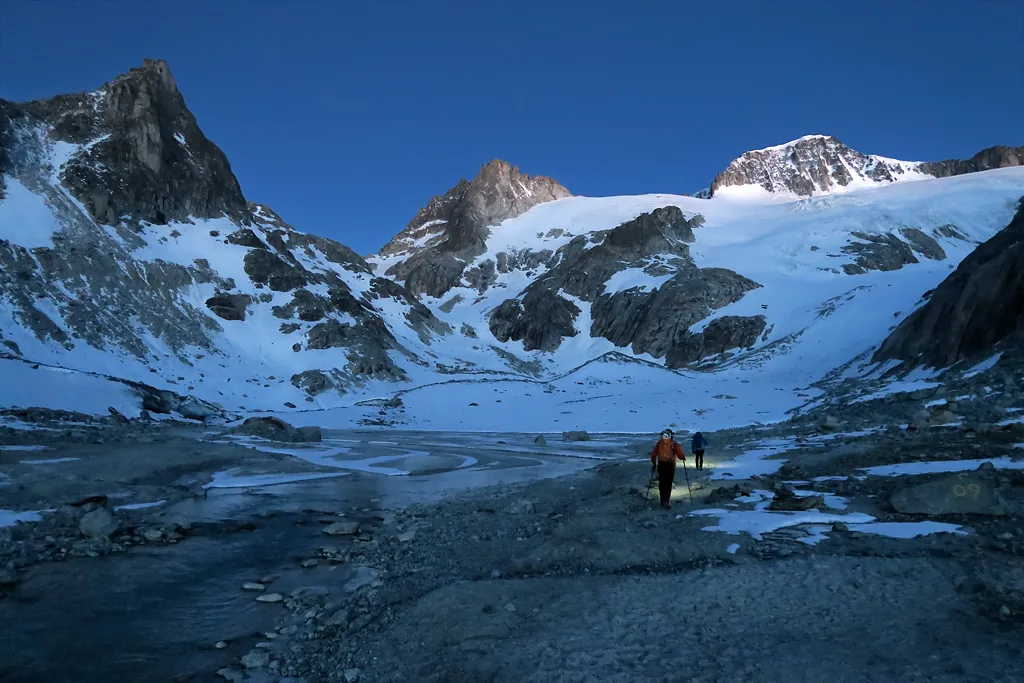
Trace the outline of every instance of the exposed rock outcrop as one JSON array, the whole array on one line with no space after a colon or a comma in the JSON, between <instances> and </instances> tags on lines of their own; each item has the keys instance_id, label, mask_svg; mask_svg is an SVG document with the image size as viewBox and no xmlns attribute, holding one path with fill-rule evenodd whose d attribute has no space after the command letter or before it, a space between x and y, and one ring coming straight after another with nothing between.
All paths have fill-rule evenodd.
<instances>
[{"instance_id":1,"label":"exposed rock outcrop","mask_svg":"<svg viewBox=\"0 0 1024 683\"><path fill-rule=\"evenodd\" d=\"M856 181L891 182L916 172L916 165L860 153L848 147L832 136L810 135L783 145L747 152L736 159L714 179L710 189L711 196L731 186L758 186L771 193L788 192L798 196L809 196L848 186Z\"/></svg>"},{"instance_id":2,"label":"exposed rock outcrop","mask_svg":"<svg viewBox=\"0 0 1024 683\"><path fill-rule=\"evenodd\" d=\"M782 145L747 152L731 162L727 168L717 176L704 196L710 197L727 188L739 186L754 186L772 193L786 192L801 197L832 192L857 184L882 184L925 176L944 177L1024 164L1024 147L993 147L983 150L970 159L935 162L906 162L873 155L865 155L850 148L832 136L809 135Z\"/></svg>"},{"instance_id":3,"label":"exposed rock outcrop","mask_svg":"<svg viewBox=\"0 0 1024 683\"><path fill-rule=\"evenodd\" d=\"M934 367L944 367L966 358L989 352L995 344L1013 333L1024 331L1024 197L1010 224L971 253L932 293L927 303L902 322L883 343L874 356L875 361L898 359Z\"/></svg>"},{"instance_id":4,"label":"exposed rock outcrop","mask_svg":"<svg viewBox=\"0 0 1024 683\"><path fill-rule=\"evenodd\" d=\"M704 223L700 214L687 219L678 207L666 206L641 215L611 230L574 238L553 257L554 266L527 287L522 296L506 300L490 314L489 327L498 340L523 340L526 349L555 350L564 338L580 333L573 324L581 312L578 305L564 295L591 304L589 335L604 337L617 346L631 346L633 353L648 353L657 358L666 357L670 367L677 367L737 345L750 346L765 327L763 316L750 324L734 323L727 333L714 323L711 341L687 331L713 310L738 300L744 293L761 285L729 270L718 268L697 268L690 256L687 244L695 240L693 229ZM663 282L659 286L640 285L617 292L612 285L615 275L629 269Z\"/></svg>"},{"instance_id":5,"label":"exposed rock outcrop","mask_svg":"<svg viewBox=\"0 0 1024 683\"><path fill-rule=\"evenodd\" d=\"M186 223L191 218L212 218L227 216L240 225L249 225L250 210L224 153L204 135L184 101L165 61L146 59L143 65L101 86L96 92L67 95L19 104L0 100L0 145L8 149L10 164L15 168L26 161L12 146L11 139L26 133L27 128L43 122L48 126L50 139L86 146L58 168L62 183L98 223L114 226L125 220L164 224L172 220Z\"/></svg>"},{"instance_id":6,"label":"exposed rock outcrop","mask_svg":"<svg viewBox=\"0 0 1024 683\"><path fill-rule=\"evenodd\" d=\"M994 146L979 152L968 160L949 160L938 162L925 162L920 165L920 171L936 177L946 177L966 174L999 168L1018 166L1024 165L1024 147Z\"/></svg>"},{"instance_id":7,"label":"exposed rock outcrop","mask_svg":"<svg viewBox=\"0 0 1024 683\"><path fill-rule=\"evenodd\" d=\"M442 196L435 197L421 209L407 227L379 251L382 257L410 254L407 258L389 268L385 274L403 283L415 295L441 296L460 282L467 263L483 253L490 226L520 215L538 204L571 196L568 190L552 179L542 176L528 176L504 161L494 160L485 165L472 181L462 180Z\"/></svg>"}]
</instances>

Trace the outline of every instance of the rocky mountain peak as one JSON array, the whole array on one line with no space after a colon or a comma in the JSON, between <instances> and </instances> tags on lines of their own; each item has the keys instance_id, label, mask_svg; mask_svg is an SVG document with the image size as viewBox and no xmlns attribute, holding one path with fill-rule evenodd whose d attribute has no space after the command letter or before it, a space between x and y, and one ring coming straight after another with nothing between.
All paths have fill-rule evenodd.
<instances>
[{"instance_id":1,"label":"rocky mountain peak","mask_svg":"<svg viewBox=\"0 0 1024 683\"><path fill-rule=\"evenodd\" d=\"M460 281L467 262L484 252L491 227L522 214L539 204L572 196L570 192L558 182L546 176L529 176L505 161L496 159L485 164L471 181L462 179L444 194L433 198L420 210L406 228L381 249L378 255L383 260L395 261L385 269L386 274L404 282L414 293L440 297Z\"/></svg>"},{"instance_id":2,"label":"rocky mountain peak","mask_svg":"<svg viewBox=\"0 0 1024 683\"><path fill-rule=\"evenodd\" d=\"M142 65L113 79L93 92L65 95L19 104L0 100L0 161L6 167L33 165L47 157L62 185L83 204L95 220L110 225L146 222L154 224L227 216L239 224L249 225L249 209L225 154L203 134L178 88L166 62L147 58Z\"/></svg>"},{"instance_id":3,"label":"rocky mountain peak","mask_svg":"<svg viewBox=\"0 0 1024 683\"><path fill-rule=\"evenodd\" d=\"M770 193L787 193L802 197L838 191L853 185L885 183L922 176L917 163L894 160L872 155L865 155L850 148L833 136L821 135L808 135L781 145L746 152L728 165L727 169L714 178L709 195L713 196L728 188L747 186L759 187Z\"/></svg>"}]
</instances>

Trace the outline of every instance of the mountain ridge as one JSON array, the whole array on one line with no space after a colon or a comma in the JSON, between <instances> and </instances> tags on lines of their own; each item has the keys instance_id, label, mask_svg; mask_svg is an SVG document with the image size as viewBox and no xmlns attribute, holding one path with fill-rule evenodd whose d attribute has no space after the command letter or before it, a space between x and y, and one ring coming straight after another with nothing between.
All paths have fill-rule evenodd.
<instances>
[{"instance_id":1,"label":"mountain ridge","mask_svg":"<svg viewBox=\"0 0 1024 683\"><path fill-rule=\"evenodd\" d=\"M937 167L941 180L923 173L919 183L883 183L880 191L857 195L840 192L768 202L734 201L725 190L710 199L673 195L580 198L552 178L526 175L506 161L494 160L428 202L382 251L365 259L336 241L302 232L268 207L245 199L223 152L204 136L164 62L152 60L92 92L0 107L0 343L22 361L118 378L174 395L174 406L218 404L228 411L327 409L341 423L433 426L466 413L464 395L443 392L500 391L501 383L526 377L544 396L505 397L503 406L515 420L542 404L560 428L611 419L624 409L606 396L628 396L634 410L661 416L681 390L692 403L707 393L763 407L758 414L791 408L795 396L824 372L866 352L971 250L1007 224L1007 200L1024 195L1024 174L1015 169L968 172L1014 163L1016 147ZM614 356L642 361L645 393L621 363L589 363ZM33 364L0 360L11 376L31 378ZM431 385L404 414L397 394ZM695 387L677 385L682 367L698 370ZM722 403L716 420L746 413ZM786 395L761 396L761 386L785 387ZM10 403L23 388L8 386L0 401ZM473 379L448 386L452 377Z\"/></svg>"}]
</instances>

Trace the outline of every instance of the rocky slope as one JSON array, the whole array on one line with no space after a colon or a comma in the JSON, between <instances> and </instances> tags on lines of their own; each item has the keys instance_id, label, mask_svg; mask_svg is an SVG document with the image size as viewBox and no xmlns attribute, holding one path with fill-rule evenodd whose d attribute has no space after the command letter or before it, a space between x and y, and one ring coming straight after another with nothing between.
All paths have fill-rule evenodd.
<instances>
[{"instance_id":1,"label":"rocky slope","mask_svg":"<svg viewBox=\"0 0 1024 683\"><path fill-rule=\"evenodd\" d=\"M945 177L1024 164L1024 147L993 147L980 152L969 160L950 160L939 162L910 162L863 154L850 148L832 136L810 135L785 144L748 152L731 162L727 168L715 178L707 195L709 197L746 187L759 188L769 193L781 193L804 197L905 180L915 180L928 177Z\"/></svg>"},{"instance_id":2,"label":"rocky slope","mask_svg":"<svg viewBox=\"0 0 1024 683\"><path fill-rule=\"evenodd\" d=\"M224 153L202 133L163 61L149 61L93 91L27 103L0 102L0 338L13 356L86 370L106 369L131 379L185 383L194 391L213 381L287 384L283 392L294 402L331 388L342 391L371 379L399 380L407 377L399 359L422 364L409 344L427 345L450 330L396 282L374 276L364 259L339 243L297 231L267 207L246 201ZM220 387L204 392L214 400L227 394ZM266 358L278 348L294 358Z\"/></svg>"},{"instance_id":3,"label":"rocky slope","mask_svg":"<svg viewBox=\"0 0 1024 683\"><path fill-rule=\"evenodd\" d=\"M979 247L962 261L955 271L927 295L927 302L899 325L882 344L873 358L878 361L897 359L933 367L946 367L960 360L991 352L995 344L1014 334L1024 333L1024 197L1020 207L1009 225Z\"/></svg>"},{"instance_id":4,"label":"rocky slope","mask_svg":"<svg viewBox=\"0 0 1024 683\"><path fill-rule=\"evenodd\" d=\"M484 166L472 181L461 180L443 195L432 198L417 214L406 228L381 249L379 256L386 258L408 256L385 270L385 274L403 283L415 294L425 294L436 297L444 294L459 282L465 272L465 264L484 252L490 227L520 215L539 204L571 196L570 192L554 180L543 176L530 177L504 161L494 160Z\"/></svg>"}]
</instances>

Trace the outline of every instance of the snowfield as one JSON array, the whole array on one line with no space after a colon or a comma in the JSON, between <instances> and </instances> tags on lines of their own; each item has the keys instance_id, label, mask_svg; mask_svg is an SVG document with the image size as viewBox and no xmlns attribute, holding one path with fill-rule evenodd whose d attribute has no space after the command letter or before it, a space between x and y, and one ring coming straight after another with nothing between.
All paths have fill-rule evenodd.
<instances>
[{"instance_id":1,"label":"snowfield","mask_svg":"<svg viewBox=\"0 0 1024 683\"><path fill-rule=\"evenodd\" d=\"M237 228L226 219L146 228L141 249L118 242L134 259L190 265L200 253L221 277L234 277L241 293L269 295L269 301L254 301L245 322L216 319L202 303L215 292L213 284L185 287L179 299L217 323L216 353L177 355L148 333L149 358L144 361L116 348L97 349L78 339L71 350L51 340L42 341L20 323L12 303L0 294L0 334L19 347L22 359L68 369L62 373L14 361L0 361L4 379L0 405L62 408L104 414L110 405L127 414L138 413L138 399L124 386L83 372L127 378L215 402L234 412L272 411L293 423L343 428L377 416L380 408L359 403L400 395L405 409L388 413L394 427L446 431L545 431L648 432L669 424L709 430L744 424L775 422L819 395L808 385L877 346L966 255L1008 223L1024 190L1024 168L1009 168L942 179L928 178L798 200L772 196L760 201L723 194L709 200L664 194L597 198L575 197L542 204L495 227L479 264L504 251L559 249L575 236L610 229L647 211L673 205L705 219L689 249L698 267L726 267L763 285L693 326L697 332L718 316L765 315L768 328L754 347L697 370L669 371L663 361L589 336L589 304L579 301L578 336L565 339L556 352L525 352L520 342L499 343L488 330L488 315L501 302L518 294L544 270L503 272L483 295L467 287L453 289L442 298L422 300L453 332L423 339L404 322L408 306L391 299L374 300L395 337L420 363L392 350L391 358L408 373L409 382L370 382L341 394L329 390L310 400L288 380L304 370L346 366L346 349L292 352L297 335L283 334L271 308L291 301L289 292L255 291L241 266L246 250L210 236L211 230L226 234ZM840 250L856 238L852 233L894 233L903 228L916 228L936 238L948 257L942 261L925 258L894 271L847 275L841 267L856 258ZM0 203L0 237L30 248L45 245L57 224L33 192L10 183L7 198ZM606 291L657 289L668 278L634 269L620 272L606 283ZM307 269L334 269L358 296L369 287L370 275L345 270L314 251L314 258L303 255ZM59 322L64 312L41 301L38 307ZM934 232L952 225L966 240Z\"/></svg>"}]
</instances>

